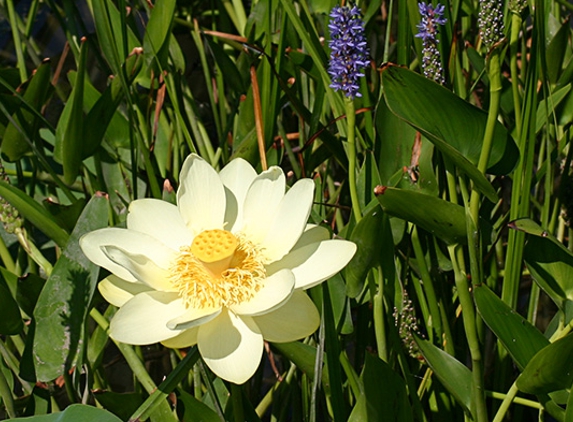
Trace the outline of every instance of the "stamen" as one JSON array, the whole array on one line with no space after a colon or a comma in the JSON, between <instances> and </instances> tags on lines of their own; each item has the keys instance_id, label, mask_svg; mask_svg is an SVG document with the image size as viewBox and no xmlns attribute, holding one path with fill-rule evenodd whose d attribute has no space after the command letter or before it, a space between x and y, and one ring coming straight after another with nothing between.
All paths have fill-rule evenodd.
<instances>
[{"instance_id":1,"label":"stamen","mask_svg":"<svg viewBox=\"0 0 573 422\"><path fill-rule=\"evenodd\" d=\"M257 247L242 237L223 230L207 230L196 236L191 246L181 248L180 253L171 269L171 279L186 305L197 308L231 306L252 299L261 288L266 274L263 255Z\"/></svg>"}]
</instances>

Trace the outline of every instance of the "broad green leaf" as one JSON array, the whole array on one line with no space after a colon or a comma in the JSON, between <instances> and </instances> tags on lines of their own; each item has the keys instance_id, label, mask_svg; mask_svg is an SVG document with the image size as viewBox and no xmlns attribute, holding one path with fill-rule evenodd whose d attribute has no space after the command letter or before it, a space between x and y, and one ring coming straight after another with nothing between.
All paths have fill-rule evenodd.
<instances>
[{"instance_id":1,"label":"broad green leaf","mask_svg":"<svg viewBox=\"0 0 573 422\"><path fill-rule=\"evenodd\" d=\"M466 413L470 414L473 407L472 398L472 375L471 371L454 357L425 340L424 340L414 334L414 339L427 363L434 372L442 384L463 408Z\"/></svg>"},{"instance_id":2,"label":"broad green leaf","mask_svg":"<svg viewBox=\"0 0 573 422\"><path fill-rule=\"evenodd\" d=\"M479 159L482 147L487 118L486 113L463 100L445 88L409 70L389 65L382 73L385 99L391 111L423 133L439 149L454 162L459 169L465 173L476 183L476 187L490 199L495 202L497 197L495 191L489 182L475 167ZM508 174L516 165L519 155L517 147L501 123L496 122L492 148L488 164L488 172L495 174Z\"/></svg>"},{"instance_id":3,"label":"broad green leaf","mask_svg":"<svg viewBox=\"0 0 573 422\"><path fill-rule=\"evenodd\" d=\"M87 205L79 219L67 245L57 262L41 293L34 311L34 317L37 329L34 339L34 352L37 379L41 381L51 381L73 366L77 359L82 359L82 354L78 353L85 343L85 322L89 309L89 305L96 286L99 267L87 259L79 247L79 238L86 233L107 226L108 210L108 201L106 196L96 194Z\"/></svg>"},{"instance_id":4,"label":"broad green leaf","mask_svg":"<svg viewBox=\"0 0 573 422\"><path fill-rule=\"evenodd\" d=\"M95 422L123 422L119 418L105 410L86 405L78 404L72 404L63 411L47 415L36 416L21 418L9 419L14 421L29 422Z\"/></svg>"},{"instance_id":5,"label":"broad green leaf","mask_svg":"<svg viewBox=\"0 0 573 422\"><path fill-rule=\"evenodd\" d=\"M438 195L438 185L434 171L433 158L434 147L432 143L419 137L421 148L416 149L417 130L389 110L385 100L381 98L376 108L375 116L376 134L374 153L376 154L381 181L383 185L421 191L431 195ZM407 171L415 172L417 177L414 181ZM419 152L419 158L415 158Z\"/></svg>"},{"instance_id":6,"label":"broad green leaf","mask_svg":"<svg viewBox=\"0 0 573 422\"><path fill-rule=\"evenodd\" d=\"M168 49L169 37L175 9L176 0L164 0L155 3L150 15L149 22L147 23L143 46L144 55L145 61L148 66L152 65L154 61L159 60L159 69L165 69Z\"/></svg>"},{"instance_id":7,"label":"broad green leaf","mask_svg":"<svg viewBox=\"0 0 573 422\"><path fill-rule=\"evenodd\" d=\"M380 251L383 246L383 229L389 229L388 224L383 212L379 208L374 208L363 217L352 231L349 240L353 241L357 246L357 252L345 268L344 273L347 285L347 295L352 298L357 297L363 289L367 274L372 268L380 263ZM391 245L384 245L388 247Z\"/></svg>"},{"instance_id":8,"label":"broad green leaf","mask_svg":"<svg viewBox=\"0 0 573 422\"><path fill-rule=\"evenodd\" d=\"M463 243L467 243L467 233L465 217L465 211L463 207L443 200L436 197L413 191L388 187L382 187L382 191L377 198L384 211L389 215L409 221L415 224L441 239L448 244Z\"/></svg>"},{"instance_id":9,"label":"broad green leaf","mask_svg":"<svg viewBox=\"0 0 573 422\"><path fill-rule=\"evenodd\" d=\"M54 241L61 247L65 246L69 237L68 233L64 230L56 223L51 215L38 203L32 198L25 193L15 187L4 181L0 180L0 196L7 200L13 206L17 209L22 216Z\"/></svg>"},{"instance_id":10,"label":"broad green leaf","mask_svg":"<svg viewBox=\"0 0 573 422\"><path fill-rule=\"evenodd\" d=\"M16 301L9 289L4 279L0 277L0 334L5 335L14 335L19 334L23 326L20 310Z\"/></svg>"},{"instance_id":11,"label":"broad green leaf","mask_svg":"<svg viewBox=\"0 0 573 422\"><path fill-rule=\"evenodd\" d=\"M366 421L405 422L414 420L411 405L408 399L408 395L404 379L397 374L388 364L377 357L366 352L365 363L361 376L361 379L364 387L364 391L358 399L357 403L350 416L349 421L355 422Z\"/></svg>"},{"instance_id":12,"label":"broad green leaf","mask_svg":"<svg viewBox=\"0 0 573 422\"><path fill-rule=\"evenodd\" d=\"M524 260L534 279L539 285L555 302L559 307L565 298L573 301L573 254L565 248L556 243L556 239L548 237L529 236L524 249Z\"/></svg>"},{"instance_id":13,"label":"broad green leaf","mask_svg":"<svg viewBox=\"0 0 573 422\"><path fill-rule=\"evenodd\" d=\"M220 422L220 419L216 412L203 403L198 400L193 396L181 389L176 390L178 400L177 403L177 412L179 416L179 419L188 422Z\"/></svg>"},{"instance_id":14,"label":"broad green leaf","mask_svg":"<svg viewBox=\"0 0 573 422\"><path fill-rule=\"evenodd\" d=\"M538 352L529 362L517 380L517 385L520 390L526 393L535 394L546 394L551 392L569 388L573 382L573 361L570 356L573 356L573 335L568 335L547 346Z\"/></svg>"},{"instance_id":15,"label":"broad green leaf","mask_svg":"<svg viewBox=\"0 0 573 422\"><path fill-rule=\"evenodd\" d=\"M27 105L27 107L21 104L19 108L13 116L14 121L18 127L14 126L10 121L7 126L1 141L1 151L4 158L8 161L16 161L32 150L31 146L29 142L33 141L39 128L38 125L38 117L26 108L28 107L38 111L45 102L51 89L53 88L50 82L50 73L51 66L49 61L45 61L36 70L27 87L22 99Z\"/></svg>"},{"instance_id":16,"label":"broad green leaf","mask_svg":"<svg viewBox=\"0 0 573 422\"><path fill-rule=\"evenodd\" d=\"M525 319L507 305L485 285L481 285L474 288L474 297L479 313L489 327L505 347L516 364L521 370L526 367L528 363L535 354L549 344L549 341L545 338L541 332L534 327Z\"/></svg>"}]
</instances>

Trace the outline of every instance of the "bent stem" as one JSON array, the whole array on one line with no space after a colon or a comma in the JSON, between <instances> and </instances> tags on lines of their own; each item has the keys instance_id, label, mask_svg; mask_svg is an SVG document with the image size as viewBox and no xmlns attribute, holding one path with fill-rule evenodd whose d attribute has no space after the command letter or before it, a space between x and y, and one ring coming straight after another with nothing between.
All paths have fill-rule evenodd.
<instances>
[{"instance_id":1,"label":"bent stem","mask_svg":"<svg viewBox=\"0 0 573 422\"><path fill-rule=\"evenodd\" d=\"M347 154L349 163L348 172L349 177L348 179L353 213L355 217L355 221L358 223L361 219L362 215L358 199L356 180L356 154L355 131L355 121L356 119L354 103L352 98L345 97L345 106L347 126L347 137L348 145Z\"/></svg>"}]
</instances>

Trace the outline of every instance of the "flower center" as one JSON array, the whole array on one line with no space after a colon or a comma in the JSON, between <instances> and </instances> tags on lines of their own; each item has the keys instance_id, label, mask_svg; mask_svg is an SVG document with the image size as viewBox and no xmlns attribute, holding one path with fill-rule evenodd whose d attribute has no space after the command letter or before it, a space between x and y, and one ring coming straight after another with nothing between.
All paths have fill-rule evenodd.
<instances>
[{"instance_id":1,"label":"flower center","mask_svg":"<svg viewBox=\"0 0 573 422\"><path fill-rule=\"evenodd\" d=\"M172 282L187 306L195 308L231 306L251 299L261 287L266 274L263 257L259 249L248 240L224 230L205 230L195 237L191 246L180 247L180 253L170 269Z\"/></svg>"}]
</instances>

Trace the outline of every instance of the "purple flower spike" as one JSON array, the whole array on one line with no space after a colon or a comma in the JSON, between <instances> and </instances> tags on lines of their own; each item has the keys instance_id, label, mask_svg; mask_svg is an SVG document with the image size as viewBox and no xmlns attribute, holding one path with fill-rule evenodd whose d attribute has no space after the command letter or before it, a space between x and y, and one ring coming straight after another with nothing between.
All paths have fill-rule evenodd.
<instances>
[{"instance_id":1,"label":"purple flower spike","mask_svg":"<svg viewBox=\"0 0 573 422\"><path fill-rule=\"evenodd\" d=\"M439 51L437 47L439 40L437 39L438 25L444 25L448 19L443 17L445 6L438 3L435 7L430 4L422 2L418 4L420 14L422 18L417 27L419 31L415 36L421 38L423 43L423 47L422 66L424 74L427 78L431 79L440 84L444 84L443 70Z\"/></svg>"},{"instance_id":2,"label":"purple flower spike","mask_svg":"<svg viewBox=\"0 0 573 422\"><path fill-rule=\"evenodd\" d=\"M362 96L359 92L358 78L364 76L362 72L369 64L368 54L369 54L364 32L364 24L361 18L359 9L355 6L351 8L344 6L342 7L338 6L333 8L330 15L331 19L328 26L331 34L331 40L329 44L331 51L328 73L331 77L331 88L344 91L346 96L352 98Z\"/></svg>"}]
</instances>

